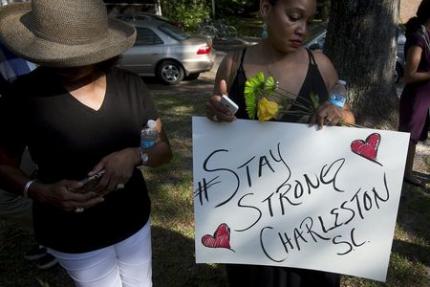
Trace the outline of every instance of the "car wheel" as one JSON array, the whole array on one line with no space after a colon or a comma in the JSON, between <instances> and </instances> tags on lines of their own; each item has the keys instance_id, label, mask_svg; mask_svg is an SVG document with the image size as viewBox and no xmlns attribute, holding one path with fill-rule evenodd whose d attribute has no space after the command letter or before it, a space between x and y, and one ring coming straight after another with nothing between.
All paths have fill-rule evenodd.
<instances>
[{"instance_id":1,"label":"car wheel","mask_svg":"<svg viewBox=\"0 0 430 287\"><path fill-rule=\"evenodd\" d=\"M186 78L186 80L195 80L199 77L200 73L192 73L194 74L189 74Z\"/></svg>"},{"instance_id":2,"label":"car wheel","mask_svg":"<svg viewBox=\"0 0 430 287\"><path fill-rule=\"evenodd\" d=\"M157 71L157 75L161 81L162 80L165 83L171 85L175 85L182 81L184 77L184 70L180 64L178 62L170 60L166 60L161 63L158 67Z\"/></svg>"}]
</instances>

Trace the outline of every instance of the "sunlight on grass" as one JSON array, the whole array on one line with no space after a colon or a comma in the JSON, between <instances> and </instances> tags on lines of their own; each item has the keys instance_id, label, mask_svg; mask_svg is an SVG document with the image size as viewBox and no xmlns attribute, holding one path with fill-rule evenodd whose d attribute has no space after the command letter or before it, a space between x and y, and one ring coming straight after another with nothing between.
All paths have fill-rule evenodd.
<instances>
[{"instance_id":1,"label":"sunlight on grass","mask_svg":"<svg viewBox=\"0 0 430 287\"><path fill-rule=\"evenodd\" d=\"M429 286L430 282L427 276L425 267L422 263L410 261L409 259L395 252L391 255L388 286L407 286L411 287L416 286Z\"/></svg>"},{"instance_id":2,"label":"sunlight on grass","mask_svg":"<svg viewBox=\"0 0 430 287\"><path fill-rule=\"evenodd\" d=\"M398 225L396 226L395 239L397 239L403 241L412 243L425 247L429 247L429 243L426 240L426 239L413 233L407 231L402 228L402 227Z\"/></svg>"}]
</instances>

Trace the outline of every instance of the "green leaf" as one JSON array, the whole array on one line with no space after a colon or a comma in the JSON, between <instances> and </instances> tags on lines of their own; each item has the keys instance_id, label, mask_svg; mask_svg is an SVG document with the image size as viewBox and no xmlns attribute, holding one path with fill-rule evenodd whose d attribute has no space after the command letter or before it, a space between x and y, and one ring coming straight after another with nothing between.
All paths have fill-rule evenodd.
<instances>
[{"instance_id":1,"label":"green leaf","mask_svg":"<svg viewBox=\"0 0 430 287\"><path fill-rule=\"evenodd\" d=\"M269 96L274 93L278 86L277 81L272 77L274 76L271 76L267 78L264 85L264 91L267 96Z\"/></svg>"},{"instance_id":2,"label":"green leaf","mask_svg":"<svg viewBox=\"0 0 430 287\"><path fill-rule=\"evenodd\" d=\"M245 93L245 96L246 110L249 118L251 119L255 119L256 115L257 107L257 103L256 98L254 95L250 94L246 95Z\"/></svg>"},{"instance_id":3,"label":"green leaf","mask_svg":"<svg viewBox=\"0 0 430 287\"><path fill-rule=\"evenodd\" d=\"M257 100L263 93L264 95L265 82L265 78L264 73L260 72L254 76L249 79L245 82L245 89L244 89L246 108L247 112L250 119L255 119L256 115L257 106L258 100Z\"/></svg>"},{"instance_id":4,"label":"green leaf","mask_svg":"<svg viewBox=\"0 0 430 287\"><path fill-rule=\"evenodd\" d=\"M312 104L312 108L315 110L317 110L319 106L319 95L314 93L315 92L311 92L310 97Z\"/></svg>"}]
</instances>

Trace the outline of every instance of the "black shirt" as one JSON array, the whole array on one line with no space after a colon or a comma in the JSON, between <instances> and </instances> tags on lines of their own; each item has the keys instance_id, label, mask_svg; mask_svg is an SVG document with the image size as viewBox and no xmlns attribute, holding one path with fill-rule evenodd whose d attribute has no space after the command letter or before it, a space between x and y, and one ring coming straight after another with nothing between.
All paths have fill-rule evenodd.
<instances>
[{"instance_id":1,"label":"black shirt","mask_svg":"<svg viewBox=\"0 0 430 287\"><path fill-rule=\"evenodd\" d=\"M104 100L99 110L94 110L78 101L63 88L58 78L46 68L39 68L15 82L13 91L14 95L4 102L5 113L0 116L0 127L3 132L0 141L1 145L16 153L21 152L24 146L28 146L31 156L39 168L38 179L45 183L53 183L64 179L81 180L104 156L128 147L139 147L140 131L148 119L158 119L149 91L143 82L137 75L115 68L110 69L106 75L107 86ZM74 253L90 251L108 246L123 240L137 231L147 222L150 211L150 204L144 180L140 171L135 169L133 176L123 189L115 191L105 197L104 202L81 213L68 212L34 201L34 222L36 237L39 243L59 251Z\"/></svg>"}]
</instances>

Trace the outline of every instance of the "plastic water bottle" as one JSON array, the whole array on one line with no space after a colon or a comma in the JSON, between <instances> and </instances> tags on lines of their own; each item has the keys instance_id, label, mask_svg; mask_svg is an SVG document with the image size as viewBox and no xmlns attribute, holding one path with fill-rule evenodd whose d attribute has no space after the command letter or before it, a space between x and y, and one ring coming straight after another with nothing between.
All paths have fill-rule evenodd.
<instances>
[{"instance_id":1,"label":"plastic water bottle","mask_svg":"<svg viewBox=\"0 0 430 287\"><path fill-rule=\"evenodd\" d=\"M156 143L157 138L158 136L158 132L156 129L156 122L153 120L148 120L148 121L144 129L142 129L141 133L141 137L140 144L141 150L147 150L153 147Z\"/></svg>"},{"instance_id":2,"label":"plastic water bottle","mask_svg":"<svg viewBox=\"0 0 430 287\"><path fill-rule=\"evenodd\" d=\"M343 108L346 102L347 96L347 94L346 81L342 80L338 80L334 88L331 90L329 100L330 103L340 108Z\"/></svg>"}]
</instances>

